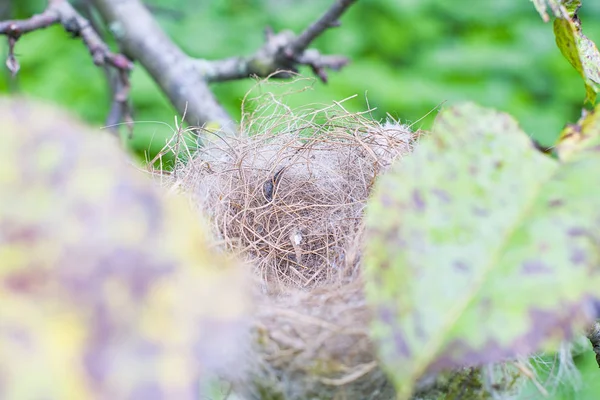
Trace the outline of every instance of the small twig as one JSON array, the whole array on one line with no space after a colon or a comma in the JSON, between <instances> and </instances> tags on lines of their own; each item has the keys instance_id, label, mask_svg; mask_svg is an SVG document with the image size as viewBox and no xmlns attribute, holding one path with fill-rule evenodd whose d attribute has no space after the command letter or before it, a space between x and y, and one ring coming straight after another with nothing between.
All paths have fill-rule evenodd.
<instances>
[{"instance_id":1,"label":"small twig","mask_svg":"<svg viewBox=\"0 0 600 400\"><path fill-rule=\"evenodd\" d=\"M50 0L48 6L42 13L35 15L28 19L24 20L9 20L0 22L0 34L6 35L10 37L14 37L18 39L21 35L37 30L45 28L60 22L60 16L57 10L57 5L64 0Z\"/></svg>"},{"instance_id":2,"label":"small twig","mask_svg":"<svg viewBox=\"0 0 600 400\"><path fill-rule=\"evenodd\" d=\"M129 85L129 77L127 73L124 77L124 72L105 64L102 67L110 91L111 105L110 110L105 120L105 125L112 134L118 136L121 123L124 122L131 138L133 134L133 123L132 110L128 101ZM94 17L94 10L90 0L81 0L80 5L81 13L89 22L102 41L105 41L105 36L102 28L98 22Z\"/></svg>"},{"instance_id":3,"label":"small twig","mask_svg":"<svg viewBox=\"0 0 600 400\"><path fill-rule=\"evenodd\" d=\"M311 25L301 34L297 38L294 42L291 47L294 53L297 54L304 52L312 42L326 30L330 28L339 26L339 19L341 16L356 0L336 0L334 4L315 22Z\"/></svg>"},{"instance_id":4,"label":"small twig","mask_svg":"<svg viewBox=\"0 0 600 400\"><path fill-rule=\"evenodd\" d=\"M515 361L514 364L517 369L526 377L531 380L534 385L539 392L544 396L548 396L548 392L541 384L537 379L533 371L526 366L520 361Z\"/></svg>"},{"instance_id":5,"label":"small twig","mask_svg":"<svg viewBox=\"0 0 600 400\"><path fill-rule=\"evenodd\" d=\"M100 66L106 63L120 70L127 71L131 70L133 66L132 62L123 55L112 53L107 46L93 29L88 21L83 17L65 0L50 0L46 9L40 14L35 15L28 19L24 20L12 20L0 22L0 33L7 36L17 41L24 34L60 23L66 31L70 33L75 37L80 37L90 52L95 64Z\"/></svg>"},{"instance_id":6,"label":"small twig","mask_svg":"<svg viewBox=\"0 0 600 400\"><path fill-rule=\"evenodd\" d=\"M321 382L327 385L334 386L343 386L355 381L366 375L377 368L377 363L374 361L368 363L357 366L352 373L348 374L341 378L336 379L324 378L320 378Z\"/></svg>"},{"instance_id":7,"label":"small twig","mask_svg":"<svg viewBox=\"0 0 600 400\"><path fill-rule=\"evenodd\" d=\"M274 78L289 78L292 74L297 72L297 67L301 65L309 66L313 72L322 82L327 83L326 69L339 70L345 66L349 61L346 57L335 55L322 55L317 49L307 49L310 44L327 29L339 25L339 18L357 0L336 0L334 4L316 21L297 37L291 31L285 31L275 34L269 26L265 30L265 44L253 55L249 57L235 57L214 61L199 59L194 61L194 68L209 82L217 82L244 78L252 76L265 77L278 73Z\"/></svg>"},{"instance_id":8,"label":"small twig","mask_svg":"<svg viewBox=\"0 0 600 400\"><path fill-rule=\"evenodd\" d=\"M51 0L46 10L40 14L35 15L29 19L25 20L10 20L0 22L0 34L8 36L8 55L6 65L14 78L18 72L20 67L15 55L14 50L16 43L20 37L24 34L35 30L42 29L60 22L60 16L56 9L57 0Z\"/></svg>"},{"instance_id":9,"label":"small twig","mask_svg":"<svg viewBox=\"0 0 600 400\"><path fill-rule=\"evenodd\" d=\"M127 127L130 139L133 134L133 122L132 111L128 101L130 89L129 76L125 71L117 71L117 75L113 76L109 71L106 75L109 82L112 95L112 101L110 110L105 120L105 125L110 129L113 134L117 134L120 123L124 122Z\"/></svg>"},{"instance_id":10,"label":"small twig","mask_svg":"<svg viewBox=\"0 0 600 400\"><path fill-rule=\"evenodd\" d=\"M337 71L344 67L349 61L346 57L338 56L327 56L321 55L316 49L307 50L309 45L326 30L340 25L339 18L357 0L336 0L334 4L315 22L311 25L288 45L282 53L296 64L305 65L309 66L313 72L322 82L327 83L328 78L325 69L331 69Z\"/></svg>"},{"instance_id":11,"label":"small twig","mask_svg":"<svg viewBox=\"0 0 600 400\"><path fill-rule=\"evenodd\" d=\"M129 74L133 67L133 63L122 54L113 53L99 35L88 20L78 13L67 0L49 0L47 8L41 13L24 20L12 20L0 22L0 34L7 36L9 47L8 56L6 64L14 77L20 68L14 52L15 45L21 36L27 33L57 24L61 24L68 33L75 37L81 38L91 55L96 66L110 66L118 72L119 81L118 85L119 90L115 92L113 106L109 115L110 125L117 125L122 118L115 118L116 115L123 116L129 115L127 101L129 90Z\"/></svg>"}]
</instances>

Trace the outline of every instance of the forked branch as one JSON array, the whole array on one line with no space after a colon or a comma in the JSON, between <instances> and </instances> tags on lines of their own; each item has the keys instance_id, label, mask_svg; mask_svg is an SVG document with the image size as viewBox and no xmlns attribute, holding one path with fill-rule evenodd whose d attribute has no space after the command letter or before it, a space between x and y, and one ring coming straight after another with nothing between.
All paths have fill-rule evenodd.
<instances>
[{"instance_id":1,"label":"forked branch","mask_svg":"<svg viewBox=\"0 0 600 400\"><path fill-rule=\"evenodd\" d=\"M288 71L297 72L298 66L305 65L310 67L315 75L319 77L322 82L327 83L326 69L339 70L345 66L349 61L346 57L335 55L323 55L317 50L308 48L311 43L326 30L340 25L339 18L357 0L337 0L320 18L299 35L295 36L291 31L284 31L276 34L270 29L266 28L266 44L250 57L235 57L227 59L214 61L196 60L196 69L211 82L245 78L251 76L265 77L270 76L279 71ZM290 76L282 72L274 76L281 78Z\"/></svg>"},{"instance_id":2,"label":"forked branch","mask_svg":"<svg viewBox=\"0 0 600 400\"><path fill-rule=\"evenodd\" d=\"M209 83L243 78L275 76L281 78L290 76L290 72L297 72L299 66L307 65L323 82L327 82L326 69L339 70L348 63L348 58L336 55L323 55L317 50L308 48L311 43L326 30L339 25L339 18L356 0L338 0L318 19L299 35L286 31L275 34L271 29L266 29L266 42L254 55L247 57L234 57L222 60L212 61L190 57L168 38L141 0L88 0L98 11L118 42L125 55L112 53L88 21L84 18L65 0L49 0L48 6L44 12L27 20L0 22L0 33L9 36L9 67L15 74L19 69L14 55L14 44L22 34L58 23L62 24L68 32L83 39L97 65L110 65L118 70L123 80L122 89L117 97L121 103L113 104L112 110L119 110L125 104L128 90L127 74L132 66L130 59L139 62L149 73L181 115L185 112L187 123L197 126L209 125L213 128L218 128L227 134L236 134L236 124L216 99L209 87Z\"/></svg>"}]
</instances>

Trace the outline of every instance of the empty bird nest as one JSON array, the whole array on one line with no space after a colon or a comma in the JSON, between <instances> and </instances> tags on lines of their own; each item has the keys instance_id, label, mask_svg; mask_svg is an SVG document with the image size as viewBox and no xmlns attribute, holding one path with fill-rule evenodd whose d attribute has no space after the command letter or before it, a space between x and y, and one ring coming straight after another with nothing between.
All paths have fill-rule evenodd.
<instances>
[{"instance_id":1,"label":"empty bird nest","mask_svg":"<svg viewBox=\"0 0 600 400\"><path fill-rule=\"evenodd\" d=\"M345 393L346 398L371 398L364 393L386 393L390 399L394 393L376 363L366 329L368 317L359 279L361 222L366 203L378 175L387 169L393 161L410 152L418 136L407 127L393 122L380 124L364 115L346 111L341 103L319 109L292 110L274 96L265 95L250 115L246 115L241 126L243 135L234 139L207 135L203 146L183 165L175 170L175 186L183 189L202 212L209 217L214 234L227 249L239 254L254 270L261 289L254 326L254 350L250 358L249 374L252 384L243 384L247 396L253 398L333 398L338 393Z\"/></svg>"},{"instance_id":2,"label":"empty bird nest","mask_svg":"<svg viewBox=\"0 0 600 400\"><path fill-rule=\"evenodd\" d=\"M292 110L280 99L266 93L252 112L243 115L240 138L224 138L218 135L207 135L204 145L173 173L173 187L183 190L209 219L214 234L223 247L241 256L254 271L259 285L256 313L253 317L252 348L248 355L247 372L236 387L244 399L393 399L394 390L377 363L367 330L369 315L362 292L359 267L361 254L361 223L366 204L377 177L395 161L410 153L419 136L407 126L392 121L381 124L373 120L368 113L347 112L342 103L319 109Z\"/></svg>"},{"instance_id":3,"label":"empty bird nest","mask_svg":"<svg viewBox=\"0 0 600 400\"><path fill-rule=\"evenodd\" d=\"M178 173L178 181L193 198L196 205L209 216L216 234L230 249L240 253L254 265L266 291L285 291L290 288L307 289L328 283L354 279L357 255L349 252L357 249L361 220L366 201L377 177L394 160L410 151L416 136L404 126L396 124L379 125L356 114L338 112L332 107L297 116L290 113L273 120L273 113L268 120L254 119L251 126L245 126L251 133L240 138L209 141Z\"/></svg>"}]
</instances>

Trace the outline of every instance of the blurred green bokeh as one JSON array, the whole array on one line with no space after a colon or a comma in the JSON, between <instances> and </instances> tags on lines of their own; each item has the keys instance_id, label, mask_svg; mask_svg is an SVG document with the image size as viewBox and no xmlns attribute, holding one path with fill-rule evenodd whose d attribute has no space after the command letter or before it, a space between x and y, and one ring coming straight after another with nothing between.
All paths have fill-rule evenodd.
<instances>
[{"instance_id":1,"label":"blurred green bokeh","mask_svg":"<svg viewBox=\"0 0 600 400\"><path fill-rule=\"evenodd\" d=\"M291 107L317 102L326 104L357 94L357 98L345 104L350 110L363 111L369 106L377 108L373 117L383 119L387 114L421 128L429 128L439 106L467 99L508 112L515 116L529 133L544 144L550 145L564 124L578 118L585 94L583 82L555 46L551 24L544 24L529 0L485 2L466 0L360 0L343 16L341 28L329 30L314 45L323 52L348 55L353 62L341 72L331 72L329 84L316 83L311 91L289 98ZM263 43L263 28L267 26L299 32L324 11L332 1L310 0L299 2L288 0L146 0L168 34L189 54L210 59L251 54ZM92 64L86 49L78 40L73 40L58 26L24 36L18 43L17 52L22 69L14 82L5 70L0 81L0 92L20 92L68 107L90 122L101 125L109 109L107 85L102 71ZM137 67L132 78L132 94L137 124L130 145L137 153L153 155L162 148L170 135L176 113L141 67ZM214 84L214 92L235 118L239 120L241 99L254 82L249 80ZM581 12L584 31L592 40L600 41L600 24L594 23L600 16L600 2L586 1ZM23 18L43 9L45 0L12 0L12 16ZM0 54L6 55L6 45L2 44ZM307 68L302 73L311 74Z\"/></svg>"}]
</instances>

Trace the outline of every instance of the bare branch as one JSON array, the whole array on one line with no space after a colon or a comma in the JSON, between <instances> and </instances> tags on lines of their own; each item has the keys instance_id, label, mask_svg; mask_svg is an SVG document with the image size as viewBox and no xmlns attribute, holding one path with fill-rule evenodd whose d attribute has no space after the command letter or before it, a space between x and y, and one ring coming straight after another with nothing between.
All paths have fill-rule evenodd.
<instances>
[{"instance_id":1,"label":"bare branch","mask_svg":"<svg viewBox=\"0 0 600 400\"><path fill-rule=\"evenodd\" d=\"M325 69L331 69L337 71L344 67L349 61L346 57L335 55L321 55L317 50L309 49L295 59L300 64L310 66L314 74L320 78L322 82L327 83L328 78Z\"/></svg>"},{"instance_id":2,"label":"bare branch","mask_svg":"<svg viewBox=\"0 0 600 400\"><path fill-rule=\"evenodd\" d=\"M121 122L125 122L128 129L130 139L133 134L133 118L131 114L132 111L129 102L129 94L130 88L128 75L123 75L123 72L110 67L106 65L102 67L110 92L112 101L110 110L105 120L105 125L108 131L117 136L120 130ZM95 32L97 32L101 39L105 41L104 29L98 22L94 15L94 7L89 0L81 0L73 4L79 5L80 12L88 20Z\"/></svg>"},{"instance_id":3,"label":"bare branch","mask_svg":"<svg viewBox=\"0 0 600 400\"><path fill-rule=\"evenodd\" d=\"M186 121L192 125L199 126L207 124L217 125L226 132L230 134L235 134L235 124L229 115L217 101L206 82L195 70L192 59L187 55L167 37L146 7L138 0L91 0L98 10L127 55L140 62L158 84L182 116L187 106Z\"/></svg>"},{"instance_id":4,"label":"bare branch","mask_svg":"<svg viewBox=\"0 0 600 400\"><path fill-rule=\"evenodd\" d=\"M43 13L36 15L26 20L10 20L0 22L0 34L8 36L8 55L6 64L13 77L18 73L20 66L15 55L14 49L17 41L22 35L35 30L42 29L60 22L60 16L56 9L57 1L55 0L49 2L47 9Z\"/></svg>"},{"instance_id":5,"label":"bare branch","mask_svg":"<svg viewBox=\"0 0 600 400\"><path fill-rule=\"evenodd\" d=\"M113 100L111 104L111 108L105 121L105 125L107 126L109 131L116 135L118 134L118 128L120 123L125 121L129 134L130 139L133 134L133 120L129 100L130 84L128 75L121 71L119 71L117 77L109 73L107 77L111 91L113 94Z\"/></svg>"},{"instance_id":6,"label":"bare branch","mask_svg":"<svg viewBox=\"0 0 600 400\"><path fill-rule=\"evenodd\" d=\"M253 56L247 57L233 57L221 60L212 61L201 59L195 59L193 63L195 69L207 82L219 82L231 80L242 79L253 76L266 77L277 71L284 71L286 70L296 72L296 69L292 60L282 57L284 51L293 40L295 35L290 31L284 31L276 35L267 29L266 38L266 43ZM280 78L287 78L290 74L282 73L276 76Z\"/></svg>"},{"instance_id":7,"label":"bare branch","mask_svg":"<svg viewBox=\"0 0 600 400\"><path fill-rule=\"evenodd\" d=\"M0 34L6 35L10 37L18 38L23 34L51 26L60 22L60 14L57 12L56 1L51 1L46 9L42 13L35 15L28 19L24 20L9 20L0 22Z\"/></svg>"},{"instance_id":8,"label":"bare branch","mask_svg":"<svg viewBox=\"0 0 600 400\"><path fill-rule=\"evenodd\" d=\"M292 50L295 54L299 54L308 48L311 43L328 28L339 26L339 19L344 12L358 0L336 0L333 6L328 9L326 13L314 23L305 30L294 42L292 46Z\"/></svg>"},{"instance_id":9,"label":"bare branch","mask_svg":"<svg viewBox=\"0 0 600 400\"><path fill-rule=\"evenodd\" d=\"M289 31L276 34L267 28L265 44L251 57L234 57L222 60L212 61L191 58L169 39L140 0L89 0L99 12L111 32L119 43L122 50L129 58L140 62L167 96L181 115L187 109L186 120L190 125L200 126L208 124L219 128L228 134L236 134L235 123L219 103L208 86L209 83L257 76L262 77L274 76L280 78L289 77L301 65L309 66L323 82L327 81L326 69L340 70L349 61L343 56L323 55L313 49L307 49L311 42L327 29L338 24L338 20L345 10L358 0L336 0L327 12L298 36ZM111 65L117 69L120 80L114 95L114 101L107 121L113 123L129 114L126 94L130 91L127 72L132 68L129 59L120 54L113 54L92 27L91 23L76 12L66 0L49 0L49 5L43 13L22 21L9 21L0 23L0 32L9 36L9 68L14 71L18 68L13 50L14 44L23 33L59 23L75 36L81 37L98 65Z\"/></svg>"},{"instance_id":10,"label":"bare branch","mask_svg":"<svg viewBox=\"0 0 600 400\"><path fill-rule=\"evenodd\" d=\"M306 49L314 40L327 29L339 25L339 18L356 0L336 0L327 12L298 36L289 31L285 31L275 34L269 29L266 30L266 44L250 57L235 57L214 61L199 59L194 62L195 69L209 82L217 82L245 78L250 76L267 77L278 71L289 71L296 72L299 65L307 65L323 82L327 82L326 69L339 70L348 63L347 57L332 55L323 55L314 49ZM279 78L288 77L288 73L283 72L275 76Z\"/></svg>"},{"instance_id":11,"label":"bare branch","mask_svg":"<svg viewBox=\"0 0 600 400\"><path fill-rule=\"evenodd\" d=\"M133 65L124 55L112 53L108 47L93 29L88 21L83 17L65 0L50 0L48 6L45 11L26 20L13 20L0 22L0 33L16 40L20 38L22 35L32 31L42 29L58 23L62 24L66 31L70 33L75 37L81 37L84 43L90 52L96 65L101 65L108 64L120 70L128 71L132 69Z\"/></svg>"},{"instance_id":12,"label":"bare branch","mask_svg":"<svg viewBox=\"0 0 600 400\"><path fill-rule=\"evenodd\" d=\"M121 79L121 86L125 89L116 95L114 101L127 101L122 97L127 94L128 84L128 75L134 64L123 55L113 53L93 28L87 19L82 16L65 0L49 0L48 6L43 12L25 20L13 20L0 22L0 34L8 36L9 50L7 65L14 75L19 71L19 65L15 56L14 48L19 38L24 34L56 24L61 24L65 30L75 37L80 37L92 56L94 63L98 66L111 66L117 70Z\"/></svg>"}]
</instances>

